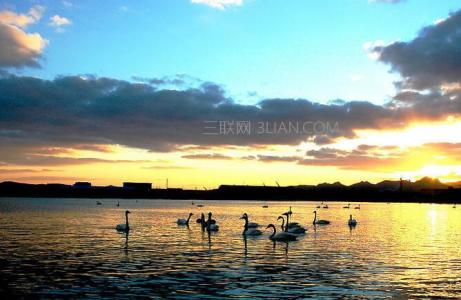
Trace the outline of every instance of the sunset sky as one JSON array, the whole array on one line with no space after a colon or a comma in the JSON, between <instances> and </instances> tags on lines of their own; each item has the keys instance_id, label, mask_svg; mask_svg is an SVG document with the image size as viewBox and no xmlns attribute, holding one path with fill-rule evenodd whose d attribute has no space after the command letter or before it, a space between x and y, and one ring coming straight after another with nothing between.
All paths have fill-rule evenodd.
<instances>
[{"instance_id":1,"label":"sunset sky","mask_svg":"<svg viewBox=\"0 0 461 300\"><path fill-rule=\"evenodd\" d=\"M0 1L0 179L32 183L90 181L96 185L119 185L125 181L144 181L163 188L168 177L170 187L213 188L221 184L292 185L339 181L348 184L363 180L374 182L401 177L412 180L425 176L437 177L444 181L461 181L461 3L457 0L170 0L121 1L71 0L52 1L31 0L27 1ZM296 124L304 130L294 132Z\"/></svg>"}]
</instances>

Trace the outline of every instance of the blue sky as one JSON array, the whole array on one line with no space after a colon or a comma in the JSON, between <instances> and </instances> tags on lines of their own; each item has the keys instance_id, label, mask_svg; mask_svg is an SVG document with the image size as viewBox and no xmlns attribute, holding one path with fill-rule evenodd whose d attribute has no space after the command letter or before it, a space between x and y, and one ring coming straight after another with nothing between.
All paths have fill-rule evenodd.
<instances>
[{"instance_id":1,"label":"blue sky","mask_svg":"<svg viewBox=\"0 0 461 300\"><path fill-rule=\"evenodd\" d=\"M306 98L314 101L325 102L332 99L367 100L382 104L392 93L392 81L399 77L388 73L389 67L369 58L363 48L364 42L380 40L387 42L413 39L422 26L429 25L459 8L459 0L409 0L394 4L384 3L371 3L366 0L327 0L323 1L303 0L244 0L242 5L218 9L202 4L193 4L189 0L99 1L38 1L3 2L1 8L25 13L32 5L38 4L46 7L43 20L30 26L29 32L38 32L50 42L43 52L42 68L36 69L22 69L20 73L45 78L51 78L63 74L92 74L130 80L133 76L150 77L159 77L183 74L224 85L229 95L242 102L254 103L262 98L283 97ZM48 18L55 14L69 19L73 23L65 27L65 32L57 32L48 25Z\"/></svg>"}]
</instances>

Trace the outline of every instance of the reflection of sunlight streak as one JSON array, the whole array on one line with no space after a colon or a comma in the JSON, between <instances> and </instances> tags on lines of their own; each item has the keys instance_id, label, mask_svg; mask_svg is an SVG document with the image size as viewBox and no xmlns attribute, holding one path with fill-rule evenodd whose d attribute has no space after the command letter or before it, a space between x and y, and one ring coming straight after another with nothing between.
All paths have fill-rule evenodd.
<instances>
[{"instance_id":1,"label":"reflection of sunlight streak","mask_svg":"<svg viewBox=\"0 0 461 300\"><path fill-rule=\"evenodd\" d=\"M435 226L437 222L437 212L435 208L431 208L428 212L428 216L432 226L432 228L435 228Z\"/></svg>"}]
</instances>

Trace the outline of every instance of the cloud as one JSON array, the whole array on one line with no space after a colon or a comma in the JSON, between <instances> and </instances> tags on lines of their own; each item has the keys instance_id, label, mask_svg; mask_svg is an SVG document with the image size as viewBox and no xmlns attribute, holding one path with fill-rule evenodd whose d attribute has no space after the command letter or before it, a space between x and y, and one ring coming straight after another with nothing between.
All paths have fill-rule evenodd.
<instances>
[{"instance_id":1,"label":"cloud","mask_svg":"<svg viewBox=\"0 0 461 300\"><path fill-rule=\"evenodd\" d=\"M306 153L307 158L298 161L298 164L313 166L325 166L336 167L347 170L371 170L375 171L390 170L394 171L394 170L399 164L405 152L397 150L390 154L385 155L376 153L372 151L380 148L373 145L359 145L357 148L349 151L325 147L318 150L311 150ZM393 147L392 149L397 149Z\"/></svg>"},{"instance_id":2,"label":"cloud","mask_svg":"<svg viewBox=\"0 0 461 300\"><path fill-rule=\"evenodd\" d=\"M207 5L211 7L220 9L224 9L227 7L234 6L238 6L242 5L243 1L244 0L191 0L192 3L198 4L202 4Z\"/></svg>"},{"instance_id":3,"label":"cloud","mask_svg":"<svg viewBox=\"0 0 461 300\"><path fill-rule=\"evenodd\" d=\"M110 78L71 76L59 77L53 80L46 80L29 77L20 77L11 75L0 79L0 108L0 141L3 145L7 144L34 147L62 147L71 148L81 145L99 145L116 144L155 151L173 151L186 145L209 146L235 145L242 146L269 145L295 145L315 137L317 132L308 132L299 134L273 133L258 134L255 130L251 135L241 134L219 134L220 121L229 122L241 120L250 121L256 131L260 121L269 125L299 121L338 123L339 131L327 137L331 139L339 137L353 137L356 129L395 127L400 112L366 102L353 101L330 105L316 103L302 99L266 99L255 105L242 105L227 96L221 86L204 81L197 87L189 87L182 90L161 89L158 85L143 83L133 83ZM209 120L215 120L214 135L205 135L205 128ZM320 140L325 141L325 135L322 131Z\"/></svg>"},{"instance_id":4,"label":"cloud","mask_svg":"<svg viewBox=\"0 0 461 300\"><path fill-rule=\"evenodd\" d=\"M452 14L448 17L423 28L415 38L407 42L398 41L387 44L381 41L365 44L364 48L369 52L372 57L390 66L392 71L401 74L401 80L394 83L398 92L387 106L391 109L405 108L405 110L423 120L431 120L444 118L450 116L460 116L461 110L461 10Z\"/></svg>"},{"instance_id":5,"label":"cloud","mask_svg":"<svg viewBox=\"0 0 461 300\"><path fill-rule=\"evenodd\" d=\"M29 173L36 173L49 172L53 172L57 170L43 169L10 169L0 168L0 174L8 174Z\"/></svg>"},{"instance_id":6,"label":"cloud","mask_svg":"<svg viewBox=\"0 0 461 300\"><path fill-rule=\"evenodd\" d=\"M43 50L49 41L43 38L37 33L27 33L25 30L27 26L36 22L41 18L44 8L40 6L35 6L26 14L19 14L9 11L0 11L0 67L13 67L18 68L26 66L33 67L38 67L40 58Z\"/></svg>"},{"instance_id":7,"label":"cloud","mask_svg":"<svg viewBox=\"0 0 461 300\"><path fill-rule=\"evenodd\" d=\"M427 89L439 89L442 85L457 83L461 83L461 11L457 11L444 20L432 25L423 28L415 39L408 42L395 42L387 46L379 45L373 48L373 51L378 52L380 61L390 65L392 71L400 73L403 79L399 87L406 89L424 90Z\"/></svg>"},{"instance_id":8,"label":"cloud","mask_svg":"<svg viewBox=\"0 0 461 300\"><path fill-rule=\"evenodd\" d=\"M37 6L39 5L33 7L29 10L27 14L18 14L14 12L10 11L0 11L0 23L10 25L21 28L25 28L29 25L35 23L40 20L42 16L45 9L43 6Z\"/></svg>"},{"instance_id":9,"label":"cloud","mask_svg":"<svg viewBox=\"0 0 461 300\"><path fill-rule=\"evenodd\" d=\"M233 159L233 157L221 154L213 153L211 154L199 154L183 155L182 158L191 159L198 159L217 160L229 160Z\"/></svg>"},{"instance_id":10,"label":"cloud","mask_svg":"<svg viewBox=\"0 0 461 300\"><path fill-rule=\"evenodd\" d=\"M72 23L68 18L59 16L60 15L55 15L51 17L50 18L50 23L49 21L48 25L54 27L56 32L64 32L64 28L62 27L70 25Z\"/></svg>"},{"instance_id":11,"label":"cloud","mask_svg":"<svg viewBox=\"0 0 461 300\"><path fill-rule=\"evenodd\" d=\"M243 146L253 148L275 145L297 145L303 142L313 142L320 145L334 143L337 138L353 138L357 129L383 129L403 127L413 120L426 119L431 120L443 117L447 111L437 109L436 104L440 103L437 97L432 106L425 108L429 102L419 94L408 96L410 105L377 105L363 101L335 101L328 104L322 104L303 99L264 99L253 105L240 104L226 95L225 90L218 84L202 81L197 85L174 89L164 88L166 79L159 81L130 82L111 78L88 76L63 76L50 80L6 74L0 78L0 144L0 161L12 164L36 165L45 164L72 164L102 162L93 159L79 160L62 156L71 156L78 150L110 152L107 146L116 144L129 147L146 149L153 152L180 151L187 148L210 149L217 147ZM338 132L274 132L274 125L293 123L297 121L324 124L338 124ZM251 134L220 131L230 124L236 125L236 121L245 121L252 124ZM218 155L205 153L183 156L190 159L227 159ZM451 113L461 112L458 102L452 101ZM282 157L260 157L261 160L292 160ZM260 124L270 131L260 133ZM206 134L206 127L211 127L212 134ZM204 121L212 121L211 125Z\"/></svg>"},{"instance_id":12,"label":"cloud","mask_svg":"<svg viewBox=\"0 0 461 300\"><path fill-rule=\"evenodd\" d=\"M297 161L301 158L298 157L290 156L282 156L264 155L258 155L258 160L262 162L292 162Z\"/></svg>"}]
</instances>

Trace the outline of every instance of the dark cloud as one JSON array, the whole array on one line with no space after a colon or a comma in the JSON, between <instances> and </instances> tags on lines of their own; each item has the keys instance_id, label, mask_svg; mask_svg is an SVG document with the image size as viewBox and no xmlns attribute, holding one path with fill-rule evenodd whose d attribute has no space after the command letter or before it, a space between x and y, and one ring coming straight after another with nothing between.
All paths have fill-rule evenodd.
<instances>
[{"instance_id":1,"label":"dark cloud","mask_svg":"<svg viewBox=\"0 0 461 300\"><path fill-rule=\"evenodd\" d=\"M407 88L419 90L430 89L438 89L441 85L461 82L461 10L449 16L448 18L433 25L424 27L416 38L409 42L395 42L387 46L378 46L373 49L380 54L379 60L390 65L393 71L401 73L403 80L400 84L400 88Z\"/></svg>"},{"instance_id":2,"label":"dark cloud","mask_svg":"<svg viewBox=\"0 0 461 300\"><path fill-rule=\"evenodd\" d=\"M323 145L330 144L334 142L334 139L331 137L327 135L315 135L312 140L315 144L319 145Z\"/></svg>"},{"instance_id":3,"label":"dark cloud","mask_svg":"<svg viewBox=\"0 0 461 300\"><path fill-rule=\"evenodd\" d=\"M84 158L68 156L68 152L62 152L61 149L54 150L20 146L10 145L2 145L0 148L0 165L7 166L61 166L100 163L129 163L150 162L145 160L117 160L94 158L88 157Z\"/></svg>"},{"instance_id":4,"label":"dark cloud","mask_svg":"<svg viewBox=\"0 0 461 300\"><path fill-rule=\"evenodd\" d=\"M198 159L217 160L229 160L233 159L233 157L221 154L213 153L211 154L199 154L183 155L182 158L191 159Z\"/></svg>"},{"instance_id":5,"label":"dark cloud","mask_svg":"<svg viewBox=\"0 0 461 300\"><path fill-rule=\"evenodd\" d=\"M337 137L354 137L354 129L381 128L397 126L395 121L400 113L384 107L365 102L354 101L328 105L315 103L302 99L265 99L257 105L241 105L227 97L222 87L211 82L203 82L197 87L192 87L182 90L159 89L154 85L143 83L134 83L108 78L99 78L92 76L69 76L48 80L10 75L0 79L0 142L4 145L14 145L18 147L48 148L57 147L94 150L105 150L92 145L117 144L157 151L171 151L187 145L208 146L252 146L278 144L293 145L316 137L316 131L293 134L284 132L259 134L253 130L252 135L240 134L219 134L220 121L250 121L255 131L259 122L264 122L271 126L275 123L288 122L314 122L338 124L338 131L330 135L320 134L317 139L333 139ZM215 121L214 135L205 134L206 121Z\"/></svg>"},{"instance_id":6,"label":"dark cloud","mask_svg":"<svg viewBox=\"0 0 461 300\"><path fill-rule=\"evenodd\" d=\"M326 147L318 150L313 150L307 151L306 155L308 158L300 160L297 162L302 165L315 166L326 166L337 167L341 169L352 170L373 170L375 171L387 168L395 168L398 164L401 158L400 155L403 153L393 153L393 155L380 155L370 152L373 150L377 148L377 147L369 145L360 145L355 149L349 151Z\"/></svg>"},{"instance_id":7,"label":"dark cloud","mask_svg":"<svg viewBox=\"0 0 461 300\"><path fill-rule=\"evenodd\" d=\"M262 162L293 162L299 160L299 157L289 156L281 156L263 155L258 155L258 160Z\"/></svg>"},{"instance_id":8,"label":"dark cloud","mask_svg":"<svg viewBox=\"0 0 461 300\"><path fill-rule=\"evenodd\" d=\"M379 61L391 65L391 70L400 74L402 78L396 85L398 92L392 101L386 105L387 109L406 111L405 120L411 119L428 120L441 119L451 115L458 116L461 112L461 10L452 14L447 18L422 29L416 38L408 42L395 42L389 45L373 47L373 51L379 54Z\"/></svg>"},{"instance_id":9,"label":"dark cloud","mask_svg":"<svg viewBox=\"0 0 461 300\"><path fill-rule=\"evenodd\" d=\"M37 173L50 172L54 172L59 170L41 169L10 169L0 168L0 174L6 174L13 173L11 174L26 173Z\"/></svg>"}]
</instances>

